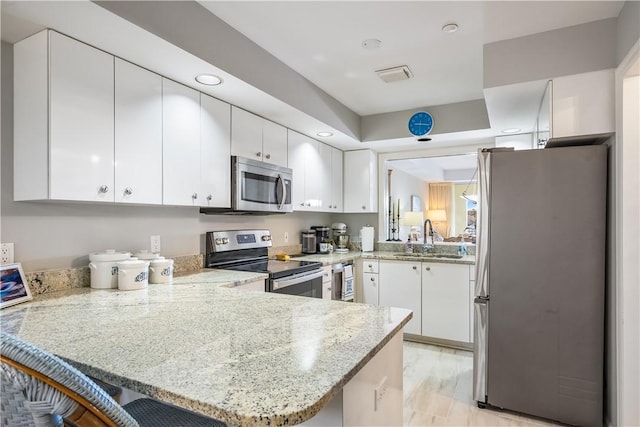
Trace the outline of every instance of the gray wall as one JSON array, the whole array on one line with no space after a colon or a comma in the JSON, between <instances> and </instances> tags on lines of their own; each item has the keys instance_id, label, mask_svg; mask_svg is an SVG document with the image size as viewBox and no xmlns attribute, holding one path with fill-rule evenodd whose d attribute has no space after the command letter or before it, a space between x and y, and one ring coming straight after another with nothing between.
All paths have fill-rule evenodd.
<instances>
[{"instance_id":1,"label":"gray wall","mask_svg":"<svg viewBox=\"0 0 640 427\"><path fill-rule=\"evenodd\" d=\"M624 5L618 17L617 36L617 42L616 57L617 61L616 65L619 65L629 52L632 47L637 43L640 38L640 2L636 0L635 1L627 0Z\"/></svg>"},{"instance_id":2,"label":"gray wall","mask_svg":"<svg viewBox=\"0 0 640 427\"><path fill-rule=\"evenodd\" d=\"M484 45L484 88L488 88L561 76L613 68L617 66L615 49L617 34L617 17L592 22Z\"/></svg>"},{"instance_id":3,"label":"gray wall","mask_svg":"<svg viewBox=\"0 0 640 427\"><path fill-rule=\"evenodd\" d=\"M86 265L88 261L88 253L109 248L133 251L149 247L149 235L161 235L162 253L168 256L176 256L202 253L204 249L204 232L211 230L249 228L256 227L271 229L275 246L300 243L300 231L312 225L328 225L337 221L356 224L349 230L359 230L360 221L356 215L346 215L347 221L339 214L317 213L295 213L283 215L250 217L228 216L221 215L209 216L200 215L197 208L188 208L153 206L135 206L49 202L13 202L13 76L12 45L2 42L1 84L2 98L1 119L1 189L0 233L3 242L14 242L16 261L22 262L26 271L37 271ZM289 243L284 242L284 232L289 232ZM365 222L376 223L368 218Z\"/></svg>"}]
</instances>

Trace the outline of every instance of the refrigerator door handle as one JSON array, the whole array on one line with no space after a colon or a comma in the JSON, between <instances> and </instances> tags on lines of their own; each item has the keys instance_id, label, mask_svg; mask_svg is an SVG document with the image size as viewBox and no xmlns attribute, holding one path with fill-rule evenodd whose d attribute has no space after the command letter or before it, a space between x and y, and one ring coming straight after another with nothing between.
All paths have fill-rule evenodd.
<instances>
[{"instance_id":1,"label":"refrigerator door handle","mask_svg":"<svg viewBox=\"0 0 640 427\"><path fill-rule=\"evenodd\" d=\"M474 341L473 377L473 400L480 402L487 403L487 373L488 351L488 336L487 332L488 322L488 311L489 299L476 297L474 300Z\"/></svg>"}]
</instances>

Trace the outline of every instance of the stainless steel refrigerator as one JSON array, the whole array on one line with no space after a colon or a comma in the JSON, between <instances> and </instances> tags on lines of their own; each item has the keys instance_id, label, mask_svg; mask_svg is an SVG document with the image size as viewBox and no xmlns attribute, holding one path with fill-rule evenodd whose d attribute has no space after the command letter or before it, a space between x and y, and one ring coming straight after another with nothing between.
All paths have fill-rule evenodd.
<instances>
[{"instance_id":1,"label":"stainless steel refrigerator","mask_svg":"<svg viewBox=\"0 0 640 427\"><path fill-rule=\"evenodd\" d=\"M474 309L474 397L479 407L492 406L581 426L603 426L603 384L606 230L607 146L591 145L520 151L500 149L479 151L479 186L476 275Z\"/></svg>"}]
</instances>

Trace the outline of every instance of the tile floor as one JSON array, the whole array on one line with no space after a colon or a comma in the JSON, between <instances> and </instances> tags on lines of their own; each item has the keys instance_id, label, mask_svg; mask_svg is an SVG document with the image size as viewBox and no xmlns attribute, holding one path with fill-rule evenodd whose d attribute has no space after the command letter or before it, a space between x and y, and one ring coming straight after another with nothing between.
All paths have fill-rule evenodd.
<instances>
[{"instance_id":1,"label":"tile floor","mask_svg":"<svg viewBox=\"0 0 640 427\"><path fill-rule=\"evenodd\" d=\"M479 409L472 399L472 384L473 356L472 352L404 341L404 426L557 426L558 424L513 413L488 409Z\"/></svg>"}]
</instances>

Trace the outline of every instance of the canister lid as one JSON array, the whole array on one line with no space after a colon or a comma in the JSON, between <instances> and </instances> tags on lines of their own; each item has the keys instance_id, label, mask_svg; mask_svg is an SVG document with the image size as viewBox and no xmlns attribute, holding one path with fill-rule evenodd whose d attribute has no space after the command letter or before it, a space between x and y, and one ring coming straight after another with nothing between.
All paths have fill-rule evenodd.
<instances>
[{"instance_id":1,"label":"canister lid","mask_svg":"<svg viewBox=\"0 0 640 427\"><path fill-rule=\"evenodd\" d=\"M108 249L104 251L100 252L89 253L89 257L90 261L95 262L116 261L120 261L124 260L129 259L131 254L128 252L120 252L113 249Z\"/></svg>"},{"instance_id":2,"label":"canister lid","mask_svg":"<svg viewBox=\"0 0 640 427\"><path fill-rule=\"evenodd\" d=\"M140 250L140 251L134 254L134 256L140 259L149 260L157 259L161 258L160 254L158 253L151 252L147 250Z\"/></svg>"},{"instance_id":3,"label":"canister lid","mask_svg":"<svg viewBox=\"0 0 640 427\"><path fill-rule=\"evenodd\" d=\"M128 267L133 268L140 267L144 267L148 268L150 261L131 259L130 260L126 260L117 262L117 266L120 268L124 268Z\"/></svg>"}]
</instances>

